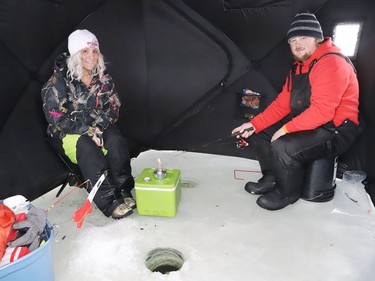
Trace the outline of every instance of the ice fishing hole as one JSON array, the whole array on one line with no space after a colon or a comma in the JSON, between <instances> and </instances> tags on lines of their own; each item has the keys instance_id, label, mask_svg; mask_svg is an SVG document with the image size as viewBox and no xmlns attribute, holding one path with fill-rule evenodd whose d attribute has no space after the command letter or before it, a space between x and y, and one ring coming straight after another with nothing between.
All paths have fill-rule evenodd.
<instances>
[{"instance_id":1,"label":"ice fishing hole","mask_svg":"<svg viewBox=\"0 0 375 281\"><path fill-rule=\"evenodd\" d=\"M146 263L145 263L148 269L153 272L159 272L163 274L169 274L170 272L177 271L183 266L184 260L182 253L172 248L157 248L150 251L147 256Z\"/></svg>"},{"instance_id":2,"label":"ice fishing hole","mask_svg":"<svg viewBox=\"0 0 375 281\"><path fill-rule=\"evenodd\" d=\"M180 184L181 188L195 188L197 187L197 183L193 182L194 181L185 180L181 180Z\"/></svg>"}]
</instances>

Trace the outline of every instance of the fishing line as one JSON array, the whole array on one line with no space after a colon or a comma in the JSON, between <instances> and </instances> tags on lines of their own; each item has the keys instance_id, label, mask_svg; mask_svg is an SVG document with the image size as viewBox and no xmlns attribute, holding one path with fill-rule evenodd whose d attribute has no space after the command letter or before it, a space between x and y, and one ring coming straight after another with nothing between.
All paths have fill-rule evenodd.
<instances>
[{"instance_id":1,"label":"fishing line","mask_svg":"<svg viewBox=\"0 0 375 281\"><path fill-rule=\"evenodd\" d=\"M86 184L87 183L91 181L89 180L87 180L83 182L77 186L73 189L71 190L58 200L49 207L46 211L47 212L48 212L64 199L72 193L78 189L82 187L82 185Z\"/></svg>"}]
</instances>

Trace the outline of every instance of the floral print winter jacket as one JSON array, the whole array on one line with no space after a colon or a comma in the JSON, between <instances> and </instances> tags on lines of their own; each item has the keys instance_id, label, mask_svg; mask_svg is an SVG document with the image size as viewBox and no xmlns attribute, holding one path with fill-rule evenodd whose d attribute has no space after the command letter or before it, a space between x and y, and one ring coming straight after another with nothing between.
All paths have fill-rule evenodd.
<instances>
[{"instance_id":1,"label":"floral print winter jacket","mask_svg":"<svg viewBox=\"0 0 375 281\"><path fill-rule=\"evenodd\" d=\"M50 79L46 82L42 89L41 94L43 102L43 111L48 123L47 133L51 135L56 133L60 134L61 139L67 134L85 134L92 135L96 126L104 130L110 125L117 121L121 104L118 94L114 90L114 84L111 76L106 74L101 77L94 77L88 89L81 81L76 80L70 81L66 75L67 71L66 54L62 54L56 59L55 63L54 72Z\"/></svg>"}]
</instances>

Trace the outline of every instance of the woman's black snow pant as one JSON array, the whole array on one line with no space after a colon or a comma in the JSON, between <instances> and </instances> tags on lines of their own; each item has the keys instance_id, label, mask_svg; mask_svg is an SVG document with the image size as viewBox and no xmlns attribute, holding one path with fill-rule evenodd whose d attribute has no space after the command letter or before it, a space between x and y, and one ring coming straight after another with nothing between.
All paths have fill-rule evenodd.
<instances>
[{"instance_id":1,"label":"woman's black snow pant","mask_svg":"<svg viewBox=\"0 0 375 281\"><path fill-rule=\"evenodd\" d=\"M78 165L85 180L89 180L88 191L90 191L103 172L107 171L107 176L94 197L94 201L97 206L106 216L110 216L115 208L123 202L123 194L129 194L134 186L134 180L131 174L130 158L126 140L114 125L110 125L103 133L104 147L103 149L97 146L92 139L92 138L86 135L67 135L60 140L58 133L50 138L50 143L59 154L66 159Z\"/></svg>"}]
</instances>

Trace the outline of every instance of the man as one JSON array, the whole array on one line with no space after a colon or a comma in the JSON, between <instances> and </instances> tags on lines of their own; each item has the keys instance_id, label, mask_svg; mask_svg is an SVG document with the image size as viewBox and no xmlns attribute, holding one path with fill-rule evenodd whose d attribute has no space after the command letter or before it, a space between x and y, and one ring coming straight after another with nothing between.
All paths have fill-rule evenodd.
<instances>
[{"instance_id":1,"label":"man","mask_svg":"<svg viewBox=\"0 0 375 281\"><path fill-rule=\"evenodd\" d=\"M264 111L248 122L234 129L231 133L240 132L242 137L247 138L253 136L249 140L256 153L263 175L259 182L248 182L245 187L246 191L253 194L261 194L256 203L261 207L270 210L277 210L295 202L299 199L303 182L305 165L320 158L339 155L348 149L353 143L358 133L358 120L359 88L355 70L349 59L342 55L340 49L328 38L324 38L320 24L313 13L299 13L295 17L287 34L287 38L295 61L292 67L280 94Z\"/></svg>"}]
</instances>

